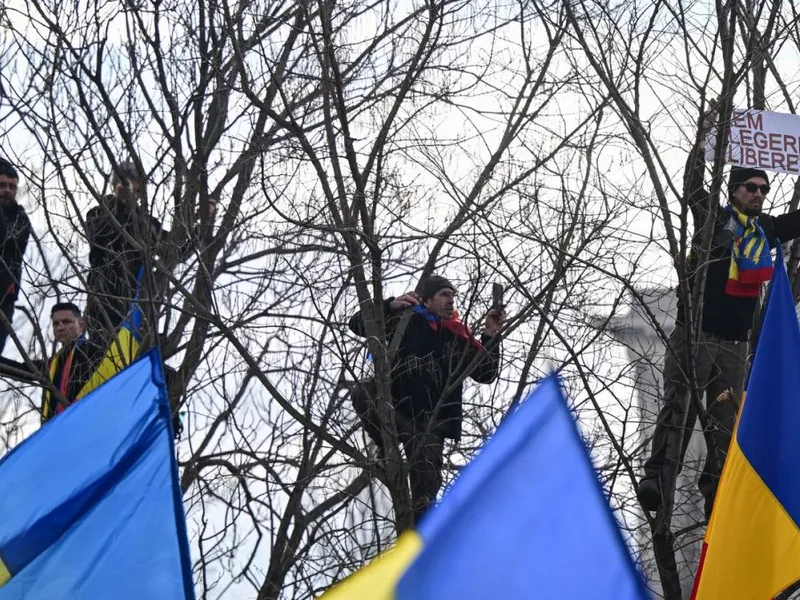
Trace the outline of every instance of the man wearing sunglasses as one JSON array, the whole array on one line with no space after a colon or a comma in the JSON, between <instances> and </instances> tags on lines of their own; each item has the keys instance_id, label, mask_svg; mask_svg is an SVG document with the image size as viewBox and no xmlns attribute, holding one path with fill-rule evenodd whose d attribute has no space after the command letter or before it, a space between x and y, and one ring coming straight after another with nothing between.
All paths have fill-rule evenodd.
<instances>
[{"instance_id":1,"label":"man wearing sunglasses","mask_svg":"<svg viewBox=\"0 0 800 600\"><path fill-rule=\"evenodd\" d=\"M699 259L706 223L711 213L711 197L703 184L705 167L703 153L704 135L716 116L711 112L702 119L697 143L689 156L685 173L686 202L693 215L695 230L686 271L686 281L679 284L678 311L675 327L669 338L663 371L664 385L663 406L658 416L652 443L652 452L644 467L645 476L640 482L636 495L644 509L654 513L664 503L664 489L674 489L697 417L696 407L692 404L686 328L686 311L679 285L687 284L690 299L701 267L708 266L700 309L701 330L690 349L694 356L694 381L700 394L705 396L708 424L704 432L707 450L706 461L698 485L705 501L705 516L710 517L719 477L730 442L744 383L749 332L752 326L762 284L768 282L772 273L771 249L777 244L800 236L800 210L775 217L762 213L763 203L770 189L768 175L764 170L734 166L729 171L727 204L718 208L713 226L710 252L704 266ZM668 487L664 476L672 477Z\"/></svg>"}]
</instances>

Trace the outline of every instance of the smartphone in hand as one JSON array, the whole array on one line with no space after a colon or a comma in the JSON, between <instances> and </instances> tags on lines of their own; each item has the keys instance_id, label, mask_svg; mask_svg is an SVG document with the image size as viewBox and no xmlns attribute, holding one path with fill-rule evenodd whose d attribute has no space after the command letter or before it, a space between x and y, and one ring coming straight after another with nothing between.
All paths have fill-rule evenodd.
<instances>
[{"instance_id":1,"label":"smartphone in hand","mask_svg":"<svg viewBox=\"0 0 800 600\"><path fill-rule=\"evenodd\" d=\"M502 285L498 283L494 283L492 286L492 309L499 311L503 310L505 306L503 297L504 293L504 289Z\"/></svg>"}]
</instances>

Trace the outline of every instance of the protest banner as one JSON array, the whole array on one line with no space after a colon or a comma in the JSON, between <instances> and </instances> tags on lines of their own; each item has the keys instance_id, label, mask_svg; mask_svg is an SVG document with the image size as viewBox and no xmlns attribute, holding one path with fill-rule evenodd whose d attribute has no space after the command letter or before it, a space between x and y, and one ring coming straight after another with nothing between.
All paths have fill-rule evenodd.
<instances>
[{"instance_id":1,"label":"protest banner","mask_svg":"<svg viewBox=\"0 0 800 600\"><path fill-rule=\"evenodd\" d=\"M726 163L796 175L800 174L800 116L791 114L766 111L733 109L728 144L726 150ZM716 129L712 128L706 139L705 158L707 162L713 161L716 136Z\"/></svg>"}]
</instances>

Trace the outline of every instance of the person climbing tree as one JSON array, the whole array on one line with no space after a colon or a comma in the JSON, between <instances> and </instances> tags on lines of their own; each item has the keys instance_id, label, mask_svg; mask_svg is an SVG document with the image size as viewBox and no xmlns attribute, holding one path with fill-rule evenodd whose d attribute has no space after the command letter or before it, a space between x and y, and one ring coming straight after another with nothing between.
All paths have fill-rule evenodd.
<instances>
[{"instance_id":1,"label":"person climbing tree","mask_svg":"<svg viewBox=\"0 0 800 600\"><path fill-rule=\"evenodd\" d=\"M720 474L731 438L745 379L748 335L752 325L762 283L769 281L772 273L771 247L800 236L800 210L775 217L762 213L763 203L770 189L768 174L762 170L732 166L728 176L728 199L725 205L719 207L713 225L711 250L705 265L699 261L704 226L711 213L711 196L704 186L704 144L708 128L713 125L716 115L713 111L700 119L698 139L687 160L684 188L695 226L691 252L687 265L687 282L690 295L701 267L708 267L701 304L701 328L692 348L687 349L686 312L682 294L678 293L678 312L675 327L669 338L663 371L664 384L663 401L652 442L652 452L644 467L645 475L639 483L637 495L643 508L654 513L664 502L663 489L674 490L675 478L681 469L697 415L696 408L691 404L687 356L690 351L695 357L694 371L696 388L705 395L709 426L704 432L707 449L706 461L698 484L704 497L706 517L710 516ZM663 479L668 473L672 480L667 482Z\"/></svg>"},{"instance_id":2,"label":"person climbing tree","mask_svg":"<svg viewBox=\"0 0 800 600\"><path fill-rule=\"evenodd\" d=\"M111 177L112 194L102 198L97 206L89 210L86 220L86 233L90 248L89 257L90 268L87 280L87 325L90 336L100 343L107 343L118 329L130 316L136 303L141 299L147 284L146 269L153 267L155 258L162 253L170 233L162 227L160 221L146 212L144 202L147 198L147 180L132 161L123 161L115 168ZM198 223L177 249L179 261L186 258L199 234ZM210 199L208 211L212 218L216 211L216 202ZM153 295L153 291L148 289L147 293ZM143 310L145 318L150 316Z\"/></svg>"},{"instance_id":3,"label":"person climbing tree","mask_svg":"<svg viewBox=\"0 0 800 600\"><path fill-rule=\"evenodd\" d=\"M387 338L390 342L405 310L412 307L413 313L401 340L391 374L391 391L397 430L409 465L409 475L414 518L417 522L435 498L442 484L444 440L449 438L459 441L461 434L463 410L462 399L462 381L467 376L480 383L491 383L498 376L500 364L500 340L492 340L502 328L506 316L503 310L492 309L486 318L480 342L460 320L454 310L455 287L444 277L433 275L426 283L421 295L411 291L397 298L389 298L384 304ZM363 382L353 395L353 402L367 432L379 448L383 449L383 438L377 408L374 382ZM350 319L349 328L362 338L367 336L363 313L359 312Z\"/></svg>"},{"instance_id":4,"label":"person climbing tree","mask_svg":"<svg viewBox=\"0 0 800 600\"><path fill-rule=\"evenodd\" d=\"M0 157L0 234L2 241L0 252L0 310L4 314L7 325L0 323L0 354L3 350L11 327L16 301L19 295L24 254L26 249L31 229L29 220L25 211L16 201L19 179L18 174L13 164Z\"/></svg>"},{"instance_id":5,"label":"person climbing tree","mask_svg":"<svg viewBox=\"0 0 800 600\"><path fill-rule=\"evenodd\" d=\"M75 304L66 302L55 304L51 310L51 322L53 337L60 347L50 359L32 359L33 370L24 362L0 358L0 365L10 368L2 370L3 376L29 383L37 383L45 376L59 392L66 404L59 402L59 397L46 387L43 390L43 397L40 410L43 423L62 411L75 401L83 396L94 387L87 385L102 358L104 349L90 342L85 334L85 323L80 310Z\"/></svg>"},{"instance_id":6,"label":"person climbing tree","mask_svg":"<svg viewBox=\"0 0 800 600\"><path fill-rule=\"evenodd\" d=\"M140 203L146 196L147 191L145 178L139 175L134 164L128 160L119 164L111 178L112 194L102 198L99 205L89 210L86 220L86 233L90 248L89 255L90 270L87 280L87 303L86 318L89 336L100 345L107 344L114 332L128 317L134 303L141 291L141 286L144 279L145 253L155 253L166 233L156 218L146 215ZM129 240L126 234L134 240Z\"/></svg>"},{"instance_id":7,"label":"person climbing tree","mask_svg":"<svg viewBox=\"0 0 800 600\"><path fill-rule=\"evenodd\" d=\"M132 361L132 356L120 357L115 344L105 347L94 342L86 335L86 323L78 306L69 302L55 304L51 310L51 322L53 337L59 346L55 354L49 359L33 359L28 363L0 357L0 376L31 384L40 384L45 377L59 393L54 395L52 388L43 386L43 396L40 410L42 423L47 422L119 372ZM180 375L177 371L164 364L164 375L168 386ZM126 338L131 334L129 326L123 326L117 330L117 339ZM173 426L177 437L183 429L178 415L173 415ZM176 399L169 399L174 406ZM128 344L123 340L123 346Z\"/></svg>"}]
</instances>

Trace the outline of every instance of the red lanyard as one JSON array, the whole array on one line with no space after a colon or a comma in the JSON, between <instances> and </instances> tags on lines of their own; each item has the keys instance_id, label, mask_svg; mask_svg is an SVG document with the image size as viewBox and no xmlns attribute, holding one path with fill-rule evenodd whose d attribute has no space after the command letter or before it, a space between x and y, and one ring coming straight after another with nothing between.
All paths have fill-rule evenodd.
<instances>
[{"instance_id":1,"label":"red lanyard","mask_svg":"<svg viewBox=\"0 0 800 600\"><path fill-rule=\"evenodd\" d=\"M64 399L68 401L68 392L70 380L70 372L75 350L74 345L73 347L66 357L63 367L59 383L59 390ZM65 407L59 404L56 410L57 414L63 411Z\"/></svg>"}]
</instances>

